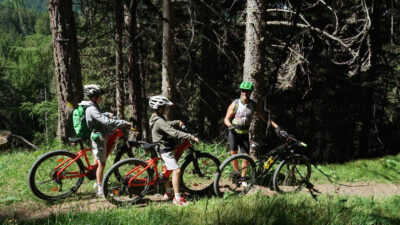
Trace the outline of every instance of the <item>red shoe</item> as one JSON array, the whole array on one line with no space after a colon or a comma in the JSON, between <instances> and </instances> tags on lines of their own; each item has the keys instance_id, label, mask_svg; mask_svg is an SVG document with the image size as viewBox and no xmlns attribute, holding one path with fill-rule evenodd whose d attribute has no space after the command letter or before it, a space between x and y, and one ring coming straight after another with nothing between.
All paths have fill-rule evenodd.
<instances>
[{"instance_id":1,"label":"red shoe","mask_svg":"<svg viewBox=\"0 0 400 225\"><path fill-rule=\"evenodd\" d=\"M174 196L173 203L174 204L180 206L185 206L189 204L185 199L184 197L181 197L180 200L177 200Z\"/></svg>"}]
</instances>

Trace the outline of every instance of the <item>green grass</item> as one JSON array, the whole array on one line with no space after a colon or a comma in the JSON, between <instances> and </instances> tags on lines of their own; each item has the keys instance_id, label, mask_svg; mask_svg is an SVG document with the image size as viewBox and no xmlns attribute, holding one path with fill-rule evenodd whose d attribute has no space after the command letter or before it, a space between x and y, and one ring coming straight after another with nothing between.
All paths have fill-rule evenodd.
<instances>
[{"instance_id":1,"label":"green grass","mask_svg":"<svg viewBox=\"0 0 400 225\"><path fill-rule=\"evenodd\" d=\"M172 206L168 203L152 203L145 208L133 207L106 209L100 209L94 212L78 210L73 210L65 214L53 215L29 223L36 224L127 224L153 224L259 224L377 224L400 224L400 196L388 196L377 199L369 198L321 195L315 201L310 195L299 194L297 195L282 195L270 197L258 195L248 196L241 198L232 197L209 199L202 199L198 201L193 201L190 206L182 208ZM0 224L17 223L21 221L13 221L12 211L22 207L42 209L46 208L49 204L34 196L28 186L28 177L29 169L39 156L53 149L60 149L60 146L53 146L38 151L18 150L0 153ZM362 182L381 183L393 183L398 184L400 180L400 154L396 156L388 156L380 158L358 160L342 164L337 164L317 166L336 181L346 183ZM53 203L53 206L84 199L93 199L94 193L92 188L93 182L86 179L77 194L63 201ZM228 157L225 144L208 145L202 144L195 148L214 154L222 161ZM330 183L323 175L313 168L312 183ZM113 155L108 162L108 168L113 163ZM144 157L140 150L138 156Z\"/></svg>"},{"instance_id":2,"label":"green grass","mask_svg":"<svg viewBox=\"0 0 400 225\"><path fill-rule=\"evenodd\" d=\"M70 212L60 215L54 215L38 220L29 222L26 224L400 224L400 196L396 196L389 198L376 201L372 198L368 198L333 196L326 195L320 196L315 200L307 195L283 195L272 197L255 194L254 195L243 197L234 197L214 199L203 199L196 202L192 202L188 207L174 207L169 204L154 203L144 208L136 207L129 207L110 209L100 209L94 212L79 212L71 210Z\"/></svg>"},{"instance_id":3,"label":"green grass","mask_svg":"<svg viewBox=\"0 0 400 225\"><path fill-rule=\"evenodd\" d=\"M400 154L399 154L395 156L386 156L381 158L367 159L357 160L341 164L319 165L317 167L330 177L330 178L336 182L350 183L359 182L387 183L400 184ZM329 182L327 178L313 167L312 168L312 177L311 182L316 183L327 183Z\"/></svg>"}]
</instances>

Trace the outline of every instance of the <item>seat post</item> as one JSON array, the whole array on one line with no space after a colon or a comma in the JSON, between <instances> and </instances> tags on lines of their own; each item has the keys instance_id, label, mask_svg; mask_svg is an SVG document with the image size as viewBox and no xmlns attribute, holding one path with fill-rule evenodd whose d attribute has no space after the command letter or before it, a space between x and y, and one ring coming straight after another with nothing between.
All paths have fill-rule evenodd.
<instances>
[{"instance_id":1,"label":"seat post","mask_svg":"<svg viewBox=\"0 0 400 225\"><path fill-rule=\"evenodd\" d=\"M80 140L79 143L81 149L84 149L83 140Z\"/></svg>"}]
</instances>

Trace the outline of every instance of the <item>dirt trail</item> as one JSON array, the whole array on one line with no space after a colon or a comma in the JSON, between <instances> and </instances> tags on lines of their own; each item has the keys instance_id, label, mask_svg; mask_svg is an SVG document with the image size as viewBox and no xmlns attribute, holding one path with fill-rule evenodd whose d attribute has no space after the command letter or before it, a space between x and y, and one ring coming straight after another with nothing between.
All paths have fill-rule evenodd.
<instances>
[{"instance_id":1,"label":"dirt trail","mask_svg":"<svg viewBox=\"0 0 400 225\"><path fill-rule=\"evenodd\" d=\"M88 196L75 201L68 200L52 205L44 203L37 203L31 202L17 203L7 206L0 206L0 220L11 217L19 221L31 221L37 219L48 217L53 214L62 214L70 212L72 209L74 212L81 211L95 211L103 209L111 209L116 207L104 199L96 198ZM335 195L337 194L342 195L353 195L365 197L369 196L380 197L395 195L400 195L400 185L392 184L360 183L353 183L346 186L342 186L330 184L322 184L314 185L314 194L323 194L325 193ZM266 187L257 186L252 189L252 192L259 191L270 196L277 195L279 194ZM162 201L160 195L149 196L148 202L160 202L160 204L170 204L170 201ZM309 191L305 188L302 192L306 193ZM145 206L149 203L145 203L141 206Z\"/></svg>"}]
</instances>

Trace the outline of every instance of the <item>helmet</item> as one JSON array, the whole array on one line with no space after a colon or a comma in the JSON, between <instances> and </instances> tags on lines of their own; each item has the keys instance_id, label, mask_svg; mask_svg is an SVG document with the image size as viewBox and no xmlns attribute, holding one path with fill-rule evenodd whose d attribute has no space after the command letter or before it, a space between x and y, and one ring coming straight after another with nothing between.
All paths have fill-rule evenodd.
<instances>
[{"instance_id":1,"label":"helmet","mask_svg":"<svg viewBox=\"0 0 400 225\"><path fill-rule=\"evenodd\" d=\"M84 87L84 91L86 95L90 98L94 96L98 96L104 94L105 92L105 90L100 86L95 84L91 84L89 85L85 85Z\"/></svg>"},{"instance_id":2,"label":"helmet","mask_svg":"<svg viewBox=\"0 0 400 225\"><path fill-rule=\"evenodd\" d=\"M165 97L162 95L158 95L150 97L149 102L149 104L150 108L155 109L155 110L162 106L170 106L175 105Z\"/></svg>"},{"instance_id":3,"label":"helmet","mask_svg":"<svg viewBox=\"0 0 400 225\"><path fill-rule=\"evenodd\" d=\"M254 87L253 88L253 83L248 81L243 81L240 85L239 89L244 90L253 91Z\"/></svg>"}]
</instances>

